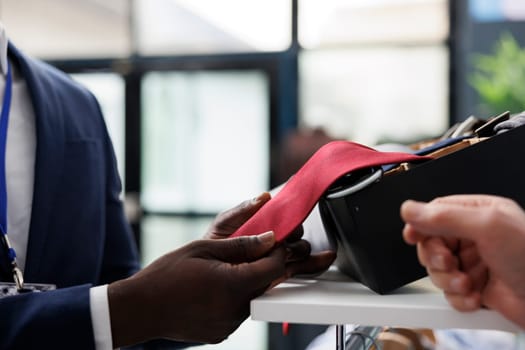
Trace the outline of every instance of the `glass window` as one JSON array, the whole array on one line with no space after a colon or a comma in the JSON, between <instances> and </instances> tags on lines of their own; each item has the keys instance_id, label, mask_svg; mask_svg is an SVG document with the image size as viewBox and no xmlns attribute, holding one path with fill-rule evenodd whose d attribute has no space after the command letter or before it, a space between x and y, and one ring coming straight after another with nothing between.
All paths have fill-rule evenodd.
<instances>
[{"instance_id":1,"label":"glass window","mask_svg":"<svg viewBox=\"0 0 525 350\"><path fill-rule=\"evenodd\" d=\"M290 45L291 35L291 0L273 0L255 1L233 0L137 0L134 12L135 18L137 46L139 53L147 55L178 54L192 54L234 52L273 51L286 49Z\"/></svg>"},{"instance_id":2,"label":"glass window","mask_svg":"<svg viewBox=\"0 0 525 350\"><path fill-rule=\"evenodd\" d=\"M238 203L267 189L269 178L269 91L267 75L258 71L196 71L189 72L151 73L145 76L143 83L143 164L141 201L144 207L151 211L216 213Z\"/></svg>"},{"instance_id":3,"label":"glass window","mask_svg":"<svg viewBox=\"0 0 525 350\"><path fill-rule=\"evenodd\" d=\"M383 142L409 142L422 137L434 136L443 131L448 123L448 50L445 44L449 32L447 0L368 0L356 1L330 0L321 2L313 0L299 0L299 38L305 49L299 55L300 93L300 126L323 128L333 137L349 139L370 145Z\"/></svg>"},{"instance_id":4,"label":"glass window","mask_svg":"<svg viewBox=\"0 0 525 350\"><path fill-rule=\"evenodd\" d=\"M483 22L510 21L519 21L525 19L525 3L521 0L469 0L469 6L470 12L475 21Z\"/></svg>"},{"instance_id":5,"label":"glass window","mask_svg":"<svg viewBox=\"0 0 525 350\"><path fill-rule=\"evenodd\" d=\"M71 74L72 78L76 80L88 88L96 97L101 108L110 136L112 140L117 160L120 176L124 181L125 151L125 128L124 105L125 101L124 96L124 81L122 77L116 74L106 73L86 73L84 74Z\"/></svg>"},{"instance_id":6,"label":"glass window","mask_svg":"<svg viewBox=\"0 0 525 350\"><path fill-rule=\"evenodd\" d=\"M299 0L299 40L302 46L306 48L331 47L349 44L391 43L413 43L445 40L449 30L447 6L447 1L443 0L362 0L358 1L334 0Z\"/></svg>"},{"instance_id":7,"label":"glass window","mask_svg":"<svg viewBox=\"0 0 525 350\"><path fill-rule=\"evenodd\" d=\"M78 1L56 0L37 1L29 0L2 0L0 4L1 8L1 20L6 28L8 35L17 46L33 56L49 59L54 58L82 58L105 57L122 57L130 54L129 11L130 2L126 0L88 0Z\"/></svg>"},{"instance_id":8,"label":"glass window","mask_svg":"<svg viewBox=\"0 0 525 350\"><path fill-rule=\"evenodd\" d=\"M301 84L301 122L303 126L322 127L333 136L348 139L370 145L383 142L400 141L411 141L420 137L436 135L446 128L448 120L448 76L447 51L441 47L429 47L425 48L382 48L312 51L302 54L300 62Z\"/></svg>"},{"instance_id":9,"label":"glass window","mask_svg":"<svg viewBox=\"0 0 525 350\"><path fill-rule=\"evenodd\" d=\"M143 218L142 223L143 240L141 240L141 258L143 266L145 266L157 258L196 239L202 238L207 230L213 219L211 217L193 218L175 217L148 215Z\"/></svg>"}]
</instances>

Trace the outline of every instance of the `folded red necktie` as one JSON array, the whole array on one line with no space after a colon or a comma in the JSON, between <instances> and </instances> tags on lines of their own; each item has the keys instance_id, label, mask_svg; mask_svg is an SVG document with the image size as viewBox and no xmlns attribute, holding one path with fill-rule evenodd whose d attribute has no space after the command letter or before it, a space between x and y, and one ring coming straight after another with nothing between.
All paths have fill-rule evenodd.
<instances>
[{"instance_id":1,"label":"folded red necktie","mask_svg":"<svg viewBox=\"0 0 525 350\"><path fill-rule=\"evenodd\" d=\"M363 168L376 167L382 165L425 160L429 158L406 153L388 152L380 152L365 146L356 143L344 141L333 141L320 148L286 184L280 192L268 202L231 236L254 235L273 230L277 241L282 241L296 228L303 222L323 194L337 179L346 174Z\"/></svg>"}]
</instances>

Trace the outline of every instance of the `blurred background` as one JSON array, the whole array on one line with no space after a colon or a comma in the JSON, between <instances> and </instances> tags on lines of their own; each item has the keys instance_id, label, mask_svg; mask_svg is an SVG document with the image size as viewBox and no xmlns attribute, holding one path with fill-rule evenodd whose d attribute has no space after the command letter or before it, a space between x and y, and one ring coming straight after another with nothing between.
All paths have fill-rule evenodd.
<instances>
[{"instance_id":1,"label":"blurred background","mask_svg":"<svg viewBox=\"0 0 525 350\"><path fill-rule=\"evenodd\" d=\"M203 235L214 215L285 181L319 146L333 139L347 139L370 145L386 142L406 143L438 135L451 125L473 114L484 119L507 109L514 113L525 109L525 2L521 0L112 0L0 0L0 18L14 44L27 53L43 59L67 73L92 90L102 106L113 141L124 186L123 198L145 264L166 252ZM248 320L224 343L202 349L255 350L303 349L313 336L325 327L292 325L289 336L282 336L280 326Z\"/></svg>"}]
</instances>

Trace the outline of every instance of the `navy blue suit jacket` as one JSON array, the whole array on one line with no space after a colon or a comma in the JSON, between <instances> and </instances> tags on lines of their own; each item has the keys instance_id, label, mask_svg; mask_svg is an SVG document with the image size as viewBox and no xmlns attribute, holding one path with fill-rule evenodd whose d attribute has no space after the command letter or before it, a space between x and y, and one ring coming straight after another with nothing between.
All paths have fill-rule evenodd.
<instances>
[{"instance_id":1,"label":"navy blue suit jacket","mask_svg":"<svg viewBox=\"0 0 525 350\"><path fill-rule=\"evenodd\" d=\"M0 299L0 349L27 349L31 348L52 349L94 349L94 344L89 301L89 288L94 285L104 284L130 275L139 269L138 256L119 196L121 188L113 150L99 106L92 94L55 69L42 62L26 57L10 44L9 53L11 59L26 80L36 117L37 144L33 202L25 271L26 282L50 283L57 284L58 290L44 293L33 293Z\"/></svg>"}]
</instances>

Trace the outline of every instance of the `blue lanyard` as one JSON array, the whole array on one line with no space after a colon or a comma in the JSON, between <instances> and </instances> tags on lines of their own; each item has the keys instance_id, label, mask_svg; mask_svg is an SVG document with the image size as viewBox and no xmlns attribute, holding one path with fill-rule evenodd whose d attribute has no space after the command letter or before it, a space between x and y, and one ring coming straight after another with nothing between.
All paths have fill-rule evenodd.
<instances>
[{"instance_id":1,"label":"blue lanyard","mask_svg":"<svg viewBox=\"0 0 525 350\"><path fill-rule=\"evenodd\" d=\"M11 102L12 88L12 80L10 67L8 67L5 90L0 118L0 230L3 235L7 235L7 203L6 168L6 147L8 123Z\"/></svg>"},{"instance_id":2,"label":"blue lanyard","mask_svg":"<svg viewBox=\"0 0 525 350\"><path fill-rule=\"evenodd\" d=\"M8 122L11 104L12 88L12 75L10 66L8 65L5 90L0 117L0 235L7 250L7 255L13 271L14 279L18 289L23 289L23 278L21 270L18 267L16 261L16 253L10 244L7 235L7 196L6 173L6 149Z\"/></svg>"}]
</instances>

